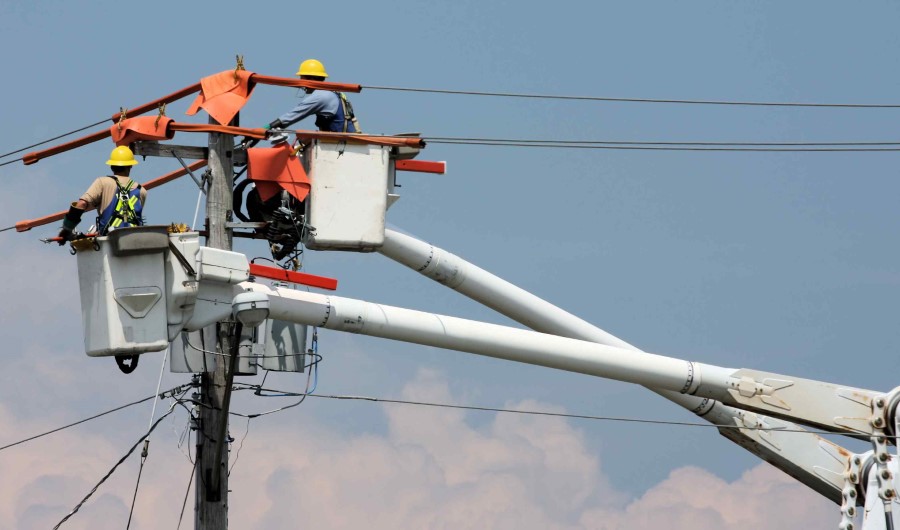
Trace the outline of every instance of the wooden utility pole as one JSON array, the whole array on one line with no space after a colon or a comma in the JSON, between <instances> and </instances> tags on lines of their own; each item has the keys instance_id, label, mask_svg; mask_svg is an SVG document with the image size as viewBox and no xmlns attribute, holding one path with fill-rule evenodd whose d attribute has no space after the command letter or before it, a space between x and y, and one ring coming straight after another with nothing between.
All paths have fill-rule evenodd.
<instances>
[{"instance_id":1,"label":"wooden utility pole","mask_svg":"<svg viewBox=\"0 0 900 530\"><path fill-rule=\"evenodd\" d=\"M204 337L216 337L216 349L218 353L215 372L201 373L201 399L204 405L200 409L195 474L195 530L218 530L227 529L228 503L228 455L227 446L229 405L233 375L232 341L237 341L237 337L232 337L232 326L230 322L218 322L214 333L210 330L204 330ZM208 227L207 246L225 250L232 250L232 233L227 224L232 218L233 170L233 158L234 138L230 134L209 133L208 166L211 173L207 191L207 211Z\"/></svg>"}]
</instances>

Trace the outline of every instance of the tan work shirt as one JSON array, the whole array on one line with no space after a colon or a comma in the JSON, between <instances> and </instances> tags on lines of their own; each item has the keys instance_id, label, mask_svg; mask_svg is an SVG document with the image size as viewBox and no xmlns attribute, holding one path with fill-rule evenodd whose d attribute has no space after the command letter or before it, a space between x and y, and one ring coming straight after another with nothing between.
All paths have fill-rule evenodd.
<instances>
[{"instance_id":1,"label":"tan work shirt","mask_svg":"<svg viewBox=\"0 0 900 530\"><path fill-rule=\"evenodd\" d=\"M101 212L114 200L118 191L117 187L113 180L108 176L97 178L80 198L88 204L90 209L96 209ZM131 177L120 176L116 176L120 186L125 187L128 183ZM142 205L146 205L147 190L142 187L140 191L140 200ZM129 189L133 189L136 183Z\"/></svg>"}]
</instances>

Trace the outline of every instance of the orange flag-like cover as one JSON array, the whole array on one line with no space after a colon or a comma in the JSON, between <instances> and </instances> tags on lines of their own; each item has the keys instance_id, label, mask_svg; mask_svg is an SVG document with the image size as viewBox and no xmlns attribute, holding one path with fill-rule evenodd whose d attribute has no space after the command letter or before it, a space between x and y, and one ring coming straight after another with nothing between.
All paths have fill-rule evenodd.
<instances>
[{"instance_id":1,"label":"orange flag-like cover","mask_svg":"<svg viewBox=\"0 0 900 530\"><path fill-rule=\"evenodd\" d=\"M113 140L117 146L127 145L133 142L143 140L166 140L174 138L174 131L169 131L168 127L172 119L167 117L137 117L123 120L120 124L113 125L110 129Z\"/></svg>"},{"instance_id":2,"label":"orange flag-like cover","mask_svg":"<svg viewBox=\"0 0 900 530\"><path fill-rule=\"evenodd\" d=\"M262 200L266 201L278 193L281 189L285 190L298 200L303 201L310 192L310 181L304 169L297 156L292 154L292 147L286 143L279 146L268 148L252 148L247 150L248 162L248 178L254 182Z\"/></svg>"},{"instance_id":3,"label":"orange flag-like cover","mask_svg":"<svg viewBox=\"0 0 900 530\"><path fill-rule=\"evenodd\" d=\"M227 125L248 101L255 85L251 80L253 73L245 70L229 70L201 79L201 91L186 112L187 115L195 115L201 107L220 124Z\"/></svg>"}]
</instances>

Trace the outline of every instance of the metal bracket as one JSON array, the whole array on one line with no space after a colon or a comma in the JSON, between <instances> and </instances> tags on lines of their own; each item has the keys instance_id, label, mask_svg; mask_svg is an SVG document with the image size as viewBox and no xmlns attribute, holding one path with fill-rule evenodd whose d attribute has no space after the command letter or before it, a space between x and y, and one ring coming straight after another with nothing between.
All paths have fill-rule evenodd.
<instances>
[{"instance_id":1,"label":"metal bracket","mask_svg":"<svg viewBox=\"0 0 900 530\"><path fill-rule=\"evenodd\" d=\"M268 223L266 222L226 222L225 227L234 229L235 228L257 229L266 227Z\"/></svg>"},{"instance_id":2,"label":"metal bracket","mask_svg":"<svg viewBox=\"0 0 900 530\"><path fill-rule=\"evenodd\" d=\"M871 423L873 430L871 438L878 488L878 495L884 506L885 519L887 524L886 528L893 528L892 509L893 500L896 496L896 492L893 487L893 478L888 466L890 458L888 451L887 440L885 428L888 421L888 407L889 395L876 396L872 401L872 410Z\"/></svg>"},{"instance_id":3,"label":"metal bracket","mask_svg":"<svg viewBox=\"0 0 900 530\"><path fill-rule=\"evenodd\" d=\"M860 455L853 455L848 462L848 466L844 474L844 485L842 489L841 517L841 521L838 528L841 530L854 530L853 520L856 515L857 495L857 486L860 480L861 468L862 460Z\"/></svg>"},{"instance_id":4,"label":"metal bracket","mask_svg":"<svg viewBox=\"0 0 900 530\"><path fill-rule=\"evenodd\" d=\"M171 152L172 154L179 162L187 172L192 179L197 185L200 190L206 195L206 191L204 185L208 174L205 173L202 180L197 178L187 165L185 163L181 156L173 149Z\"/></svg>"}]
</instances>

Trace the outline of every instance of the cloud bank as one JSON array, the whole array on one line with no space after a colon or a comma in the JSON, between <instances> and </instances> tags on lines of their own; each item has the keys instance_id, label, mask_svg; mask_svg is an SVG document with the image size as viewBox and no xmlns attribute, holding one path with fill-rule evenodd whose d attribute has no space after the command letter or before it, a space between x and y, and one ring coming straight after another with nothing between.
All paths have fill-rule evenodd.
<instances>
[{"instance_id":1,"label":"cloud bank","mask_svg":"<svg viewBox=\"0 0 900 530\"><path fill-rule=\"evenodd\" d=\"M298 409L254 420L232 475L230 517L231 528L291 529L300 527L339 528L659 529L826 528L837 524L838 508L767 464L758 465L733 482L724 481L708 471L693 467L680 468L636 498L629 498L602 472L602 460L614 456L591 454L580 431L564 418L494 414L489 422L476 427L465 411L400 405L371 406L372 413L386 416L385 434L342 434L314 421ZM0 528L50 528L73 507L129 446L89 427L70 430L0 453ZM192 466L174 445L185 418L178 419L164 422L156 433L141 484L132 529L175 528ZM63 528L122 528L128 515L139 460L135 454ZM458 403L439 373L423 370L402 389L402 399ZM41 422L18 419L0 405L0 424L5 432L37 432ZM552 405L526 401L508 404L514 408L561 411ZM193 528L192 491L181 528ZM231 433L240 441L244 431L244 420L234 420ZM642 472L639 455L615 455L633 459L635 472Z\"/></svg>"}]
</instances>

